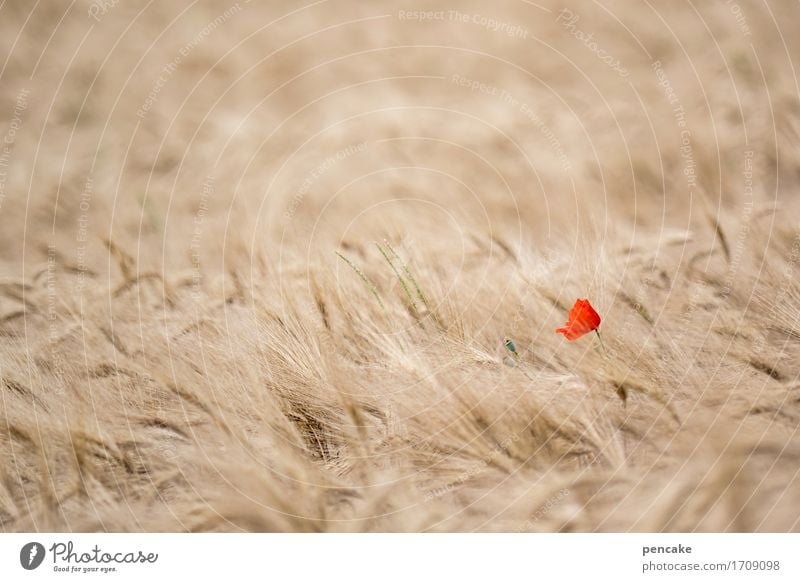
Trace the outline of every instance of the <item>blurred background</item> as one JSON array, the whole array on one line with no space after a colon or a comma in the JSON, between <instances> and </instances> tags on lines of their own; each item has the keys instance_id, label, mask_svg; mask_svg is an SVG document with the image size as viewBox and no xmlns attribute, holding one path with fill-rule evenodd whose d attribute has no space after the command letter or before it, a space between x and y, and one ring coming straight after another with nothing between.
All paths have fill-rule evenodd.
<instances>
[{"instance_id":1,"label":"blurred background","mask_svg":"<svg viewBox=\"0 0 800 582\"><path fill-rule=\"evenodd\" d=\"M575 248L610 231L631 239L638 233L690 230L710 214L741 219L746 158L753 152L753 201L765 207L793 203L798 169L797 39L790 29L798 8L791 2L706 1L671 5L619 1L554 3L525 1L433 3L322 1L303 5L282 1L162 3L99 0L37 3L6 1L2 8L0 113L7 129L20 118L3 160L0 255L6 271L19 272L22 258L40 262L49 243L73 263L83 262L98 274L108 270L106 238L135 255L141 269L185 270L201 259L204 273L221 270L226 252L281 255L290 265L371 233L408 234L408 219L416 229L441 233L432 243L467 257L471 248L470 233L497 233L509 246Z\"/></svg>"}]
</instances>

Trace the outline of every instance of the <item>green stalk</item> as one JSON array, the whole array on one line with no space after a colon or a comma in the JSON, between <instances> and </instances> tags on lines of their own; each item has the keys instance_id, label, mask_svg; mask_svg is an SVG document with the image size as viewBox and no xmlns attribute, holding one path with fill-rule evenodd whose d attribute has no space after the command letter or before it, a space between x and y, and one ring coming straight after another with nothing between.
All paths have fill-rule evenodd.
<instances>
[{"instance_id":1,"label":"green stalk","mask_svg":"<svg viewBox=\"0 0 800 582\"><path fill-rule=\"evenodd\" d=\"M396 267L393 262L379 243L375 242L376 246L386 261L390 266L401 284L415 312L418 312L418 308L408 287L405 281Z\"/></svg>"},{"instance_id":2,"label":"green stalk","mask_svg":"<svg viewBox=\"0 0 800 582\"><path fill-rule=\"evenodd\" d=\"M386 245L392 253L399 261L405 273L414 286L417 293L419 297L422 302L426 307L428 311L432 313L432 311L425 296L416 280L406 265L402 261L398 254L388 242L389 241L384 241Z\"/></svg>"},{"instance_id":3,"label":"green stalk","mask_svg":"<svg viewBox=\"0 0 800 582\"><path fill-rule=\"evenodd\" d=\"M605 356L608 357L608 353L605 347L601 336L598 329L594 330L597 335L597 336L600 341L601 349L602 347Z\"/></svg>"},{"instance_id":4,"label":"green stalk","mask_svg":"<svg viewBox=\"0 0 800 582\"><path fill-rule=\"evenodd\" d=\"M376 287L363 271L360 269L346 257L337 251L335 252L343 261L349 265L364 282L368 286L372 293L375 297L382 309L386 309L384 305L380 298Z\"/></svg>"}]
</instances>

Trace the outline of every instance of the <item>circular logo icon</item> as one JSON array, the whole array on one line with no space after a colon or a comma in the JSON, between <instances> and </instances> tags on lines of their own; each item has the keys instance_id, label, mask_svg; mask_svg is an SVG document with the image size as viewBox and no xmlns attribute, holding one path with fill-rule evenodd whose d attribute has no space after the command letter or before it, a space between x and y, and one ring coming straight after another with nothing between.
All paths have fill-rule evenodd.
<instances>
[{"instance_id":1,"label":"circular logo icon","mask_svg":"<svg viewBox=\"0 0 800 582\"><path fill-rule=\"evenodd\" d=\"M31 542L24 545L20 552L20 562L23 568L27 570L33 570L40 566L45 557L45 549L43 545L37 542Z\"/></svg>"}]
</instances>

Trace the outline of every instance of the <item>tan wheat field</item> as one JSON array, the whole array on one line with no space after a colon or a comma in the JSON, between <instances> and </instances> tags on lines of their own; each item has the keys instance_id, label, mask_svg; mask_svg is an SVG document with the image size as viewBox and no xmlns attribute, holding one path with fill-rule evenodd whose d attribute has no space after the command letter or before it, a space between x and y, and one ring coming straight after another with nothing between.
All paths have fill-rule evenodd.
<instances>
[{"instance_id":1,"label":"tan wheat field","mask_svg":"<svg viewBox=\"0 0 800 582\"><path fill-rule=\"evenodd\" d=\"M797 69L799 4L786 0L669 2L387 2L87 2L0 2L0 447L0 531L800 531L800 223L800 108ZM593 334L571 343L555 332L576 298L588 297L601 314L605 354ZM518 359L503 346L513 339Z\"/></svg>"}]
</instances>

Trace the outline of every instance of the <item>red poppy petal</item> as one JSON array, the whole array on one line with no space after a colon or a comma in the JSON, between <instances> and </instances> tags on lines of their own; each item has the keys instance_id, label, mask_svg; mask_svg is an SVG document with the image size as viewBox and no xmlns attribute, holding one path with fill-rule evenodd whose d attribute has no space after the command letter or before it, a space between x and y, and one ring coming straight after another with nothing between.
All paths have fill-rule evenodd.
<instances>
[{"instance_id":1,"label":"red poppy petal","mask_svg":"<svg viewBox=\"0 0 800 582\"><path fill-rule=\"evenodd\" d=\"M565 327L557 328L556 332L564 335L568 340L573 341L598 328L601 322L601 318L591 305L588 299L577 299L569 314L568 320Z\"/></svg>"}]
</instances>

